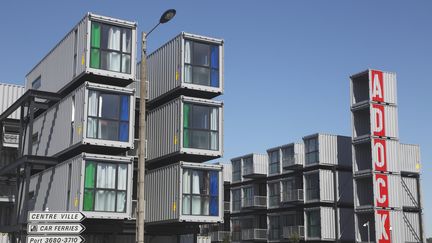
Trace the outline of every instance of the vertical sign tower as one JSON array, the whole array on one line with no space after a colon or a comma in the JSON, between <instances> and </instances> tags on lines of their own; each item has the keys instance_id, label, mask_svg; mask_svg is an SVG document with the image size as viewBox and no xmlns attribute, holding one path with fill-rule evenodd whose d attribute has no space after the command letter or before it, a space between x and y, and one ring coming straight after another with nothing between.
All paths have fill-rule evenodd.
<instances>
[{"instance_id":1,"label":"vertical sign tower","mask_svg":"<svg viewBox=\"0 0 432 243\"><path fill-rule=\"evenodd\" d=\"M353 140L353 167L355 211L355 220L356 242L363 242L371 241L379 243L399 242L403 239L401 203L400 194L401 185L400 178L400 170L398 164L398 150L399 146L398 133L396 78L397 74L375 70L368 70L351 76L351 101Z\"/></svg>"}]
</instances>

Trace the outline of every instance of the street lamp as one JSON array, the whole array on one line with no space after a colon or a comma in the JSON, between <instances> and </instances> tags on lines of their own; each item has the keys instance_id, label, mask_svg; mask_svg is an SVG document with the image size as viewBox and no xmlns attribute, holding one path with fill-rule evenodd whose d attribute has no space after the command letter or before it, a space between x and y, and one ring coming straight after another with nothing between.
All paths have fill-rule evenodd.
<instances>
[{"instance_id":1,"label":"street lamp","mask_svg":"<svg viewBox=\"0 0 432 243\"><path fill-rule=\"evenodd\" d=\"M145 98L147 91L146 81L147 77L147 64L146 60L147 56L146 41L147 36L161 24L167 23L169 21L174 17L176 13L176 9L169 9L163 13L160 19L158 24L153 27L148 33L142 32L142 50L141 54L140 77L140 100L139 123L139 142L140 140L138 163L138 196L137 207L136 230L136 243L144 243L144 219L145 207L144 196L145 164L145 141L146 133L145 135L146 123L146 102Z\"/></svg>"},{"instance_id":2,"label":"street lamp","mask_svg":"<svg viewBox=\"0 0 432 243\"><path fill-rule=\"evenodd\" d=\"M368 220L364 225L363 223L363 227L367 227L368 231L367 230L368 234L368 243L370 243L370 224Z\"/></svg>"}]
</instances>

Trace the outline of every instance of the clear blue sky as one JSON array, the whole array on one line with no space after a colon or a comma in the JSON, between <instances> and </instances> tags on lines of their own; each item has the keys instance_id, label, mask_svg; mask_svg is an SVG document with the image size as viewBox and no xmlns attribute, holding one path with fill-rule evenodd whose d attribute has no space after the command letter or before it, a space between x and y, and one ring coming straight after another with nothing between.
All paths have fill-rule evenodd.
<instances>
[{"instance_id":1,"label":"clear blue sky","mask_svg":"<svg viewBox=\"0 0 432 243\"><path fill-rule=\"evenodd\" d=\"M225 104L225 161L232 157L252 152L264 152L267 148L299 140L302 136L317 132L351 135L351 125L349 105L349 75L363 70L369 67L396 72L398 76L399 120L400 138L402 142L420 144L422 150L423 174L422 179L427 235L432 237L432 191L428 186L432 184L432 136L431 127L432 111L431 106L432 76L432 1L227 1L77 1L3 1L0 7L0 51L0 82L24 83L24 75L89 11L104 15L138 21L140 30L149 30L166 8L177 8L177 15L173 21L160 27L150 38L148 47L151 51L182 31L212 36L225 39L225 95L221 97Z\"/></svg>"}]
</instances>

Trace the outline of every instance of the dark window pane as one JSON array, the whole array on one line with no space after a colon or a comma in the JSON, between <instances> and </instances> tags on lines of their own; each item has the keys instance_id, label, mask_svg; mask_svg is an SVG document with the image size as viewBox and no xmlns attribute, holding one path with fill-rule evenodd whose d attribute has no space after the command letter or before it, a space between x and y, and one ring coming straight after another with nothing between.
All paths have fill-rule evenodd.
<instances>
[{"instance_id":1,"label":"dark window pane","mask_svg":"<svg viewBox=\"0 0 432 243\"><path fill-rule=\"evenodd\" d=\"M118 27L106 25L102 25L102 36L101 47L102 49L106 49L120 51L120 45L121 29Z\"/></svg>"},{"instance_id":2,"label":"dark window pane","mask_svg":"<svg viewBox=\"0 0 432 243\"><path fill-rule=\"evenodd\" d=\"M191 130L189 130L190 139L189 143L191 148L204 149L210 149L209 146L209 138L210 140L209 132L205 131Z\"/></svg>"},{"instance_id":3,"label":"dark window pane","mask_svg":"<svg viewBox=\"0 0 432 243\"><path fill-rule=\"evenodd\" d=\"M196 84L209 86L210 84L210 70L209 68L193 66L193 83Z\"/></svg>"},{"instance_id":4,"label":"dark window pane","mask_svg":"<svg viewBox=\"0 0 432 243\"><path fill-rule=\"evenodd\" d=\"M99 139L112 140L118 140L118 131L119 125L117 121L111 121L103 120L99 120L99 126L98 137Z\"/></svg>"},{"instance_id":5,"label":"dark window pane","mask_svg":"<svg viewBox=\"0 0 432 243\"><path fill-rule=\"evenodd\" d=\"M192 118L190 127L192 128L201 129L209 129L209 107L203 106L193 106L192 113Z\"/></svg>"},{"instance_id":6,"label":"dark window pane","mask_svg":"<svg viewBox=\"0 0 432 243\"><path fill-rule=\"evenodd\" d=\"M218 174L218 172L216 171L211 171L210 174L210 195L213 196L218 196L219 192Z\"/></svg>"},{"instance_id":7,"label":"dark window pane","mask_svg":"<svg viewBox=\"0 0 432 243\"><path fill-rule=\"evenodd\" d=\"M211 46L211 67L215 69L218 69L219 67L219 50L218 46Z\"/></svg>"},{"instance_id":8,"label":"dark window pane","mask_svg":"<svg viewBox=\"0 0 432 243\"><path fill-rule=\"evenodd\" d=\"M203 44L196 42L193 44L194 50L193 57L193 61L194 65L209 66L210 62L210 58L209 55L210 54L209 47L207 44Z\"/></svg>"},{"instance_id":9,"label":"dark window pane","mask_svg":"<svg viewBox=\"0 0 432 243\"><path fill-rule=\"evenodd\" d=\"M119 117L119 95L109 94L101 94L100 97L101 97L99 101L101 103L98 105L102 107L100 114L101 114L100 118L114 119L118 119Z\"/></svg>"},{"instance_id":10,"label":"dark window pane","mask_svg":"<svg viewBox=\"0 0 432 243\"><path fill-rule=\"evenodd\" d=\"M123 121L129 121L129 96L122 95L121 98L121 114L120 119Z\"/></svg>"},{"instance_id":11,"label":"dark window pane","mask_svg":"<svg viewBox=\"0 0 432 243\"><path fill-rule=\"evenodd\" d=\"M214 87L219 87L219 70L213 69L211 71L211 86Z\"/></svg>"},{"instance_id":12,"label":"dark window pane","mask_svg":"<svg viewBox=\"0 0 432 243\"><path fill-rule=\"evenodd\" d=\"M121 122L120 125L120 129L119 140L124 142L128 142L129 138L129 124L124 122Z\"/></svg>"},{"instance_id":13,"label":"dark window pane","mask_svg":"<svg viewBox=\"0 0 432 243\"><path fill-rule=\"evenodd\" d=\"M219 213L218 210L219 212L218 208L219 210L218 203L218 197L211 197L210 202L210 215L213 216L218 216Z\"/></svg>"}]
</instances>

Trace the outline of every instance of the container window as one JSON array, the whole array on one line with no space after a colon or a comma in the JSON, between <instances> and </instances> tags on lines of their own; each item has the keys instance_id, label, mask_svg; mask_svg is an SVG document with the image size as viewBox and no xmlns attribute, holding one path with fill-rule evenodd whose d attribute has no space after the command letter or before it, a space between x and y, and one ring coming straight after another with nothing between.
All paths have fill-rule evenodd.
<instances>
[{"instance_id":1,"label":"container window","mask_svg":"<svg viewBox=\"0 0 432 243\"><path fill-rule=\"evenodd\" d=\"M319 238L321 237L320 224L320 210L318 209L316 210L308 211L306 212L307 228L307 237L310 238Z\"/></svg>"},{"instance_id":2,"label":"container window","mask_svg":"<svg viewBox=\"0 0 432 243\"><path fill-rule=\"evenodd\" d=\"M276 174L280 172L280 165L279 150L277 150L269 152L269 174Z\"/></svg>"},{"instance_id":3,"label":"container window","mask_svg":"<svg viewBox=\"0 0 432 243\"><path fill-rule=\"evenodd\" d=\"M249 175L254 173L253 158L251 157L247 157L249 158L244 158L243 161L243 175Z\"/></svg>"},{"instance_id":4,"label":"container window","mask_svg":"<svg viewBox=\"0 0 432 243\"><path fill-rule=\"evenodd\" d=\"M41 76L39 76L39 77L35 79L32 83L32 89L36 89L40 88L41 84Z\"/></svg>"},{"instance_id":5,"label":"container window","mask_svg":"<svg viewBox=\"0 0 432 243\"><path fill-rule=\"evenodd\" d=\"M241 161L239 160L234 160L236 161L232 161L232 179L234 182L242 180L241 179Z\"/></svg>"},{"instance_id":6,"label":"container window","mask_svg":"<svg viewBox=\"0 0 432 243\"><path fill-rule=\"evenodd\" d=\"M119 212L125 212L126 208L127 178L127 165L123 164L93 162L87 161L85 169L84 197L83 210L86 211Z\"/></svg>"},{"instance_id":7,"label":"container window","mask_svg":"<svg viewBox=\"0 0 432 243\"><path fill-rule=\"evenodd\" d=\"M309 165L319 163L319 154L318 139L316 136L315 138L311 138L306 140L305 143L305 161L306 165Z\"/></svg>"},{"instance_id":8,"label":"container window","mask_svg":"<svg viewBox=\"0 0 432 243\"><path fill-rule=\"evenodd\" d=\"M270 183L269 186L269 205L270 207L274 207L279 206L280 200L280 183L278 182L274 183Z\"/></svg>"},{"instance_id":9,"label":"container window","mask_svg":"<svg viewBox=\"0 0 432 243\"><path fill-rule=\"evenodd\" d=\"M90 67L100 69L117 72L127 73L131 73L131 61L132 43L131 36L132 30L129 28L124 28L111 25L94 22L92 22L91 33Z\"/></svg>"},{"instance_id":10,"label":"container window","mask_svg":"<svg viewBox=\"0 0 432 243\"><path fill-rule=\"evenodd\" d=\"M183 174L183 182L182 213L186 215L204 215L217 216L219 212L219 176L218 172L214 171L210 171L190 169L184 169Z\"/></svg>"},{"instance_id":11,"label":"container window","mask_svg":"<svg viewBox=\"0 0 432 243\"><path fill-rule=\"evenodd\" d=\"M315 200L319 200L320 196L319 192L320 188L319 185L319 173L317 172L315 173L309 174L305 176L306 192L306 200L308 201Z\"/></svg>"},{"instance_id":12,"label":"container window","mask_svg":"<svg viewBox=\"0 0 432 243\"><path fill-rule=\"evenodd\" d=\"M87 128L87 137L90 138L100 139L125 142L129 141L129 107L130 101L128 96L99 91L89 90L89 94Z\"/></svg>"},{"instance_id":13,"label":"container window","mask_svg":"<svg viewBox=\"0 0 432 243\"><path fill-rule=\"evenodd\" d=\"M190 148L210 150L219 150L219 119L218 108L209 106L185 103L183 107L183 123L184 129L183 146L186 148Z\"/></svg>"},{"instance_id":14,"label":"container window","mask_svg":"<svg viewBox=\"0 0 432 243\"><path fill-rule=\"evenodd\" d=\"M185 48L185 73L184 79L186 83L190 83L207 86L215 87L219 87L219 46L212 45L189 40L186 40L184 50Z\"/></svg>"},{"instance_id":15,"label":"container window","mask_svg":"<svg viewBox=\"0 0 432 243\"><path fill-rule=\"evenodd\" d=\"M239 189L235 189L233 190L232 191L232 209L235 213L236 212L240 211L241 205L241 190Z\"/></svg>"}]
</instances>

